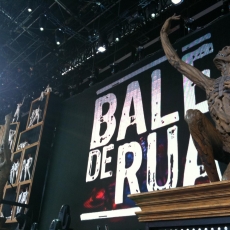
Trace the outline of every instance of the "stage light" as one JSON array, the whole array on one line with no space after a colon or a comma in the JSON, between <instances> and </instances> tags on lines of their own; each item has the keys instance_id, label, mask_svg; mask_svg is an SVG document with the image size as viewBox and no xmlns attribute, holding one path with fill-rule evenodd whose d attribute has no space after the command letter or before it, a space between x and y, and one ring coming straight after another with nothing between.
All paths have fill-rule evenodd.
<instances>
[{"instance_id":1,"label":"stage light","mask_svg":"<svg viewBox=\"0 0 230 230\"><path fill-rule=\"evenodd\" d=\"M45 15L40 15L39 22L39 27L40 31L44 31L46 22L47 19Z\"/></svg>"},{"instance_id":2,"label":"stage light","mask_svg":"<svg viewBox=\"0 0 230 230\"><path fill-rule=\"evenodd\" d=\"M57 45L59 45L64 42L64 35L61 29L59 27L59 29L55 31L55 41Z\"/></svg>"},{"instance_id":3,"label":"stage light","mask_svg":"<svg viewBox=\"0 0 230 230\"><path fill-rule=\"evenodd\" d=\"M30 0L28 2L27 10L28 12L32 12L32 1Z\"/></svg>"},{"instance_id":4,"label":"stage light","mask_svg":"<svg viewBox=\"0 0 230 230\"><path fill-rule=\"evenodd\" d=\"M100 34L97 46L98 47L97 50L99 52L105 52L106 50L106 46L107 48L108 42L107 35L105 34Z\"/></svg>"},{"instance_id":5,"label":"stage light","mask_svg":"<svg viewBox=\"0 0 230 230\"><path fill-rule=\"evenodd\" d=\"M154 14L153 12L151 15L151 18L155 18L156 16L155 12Z\"/></svg>"},{"instance_id":6,"label":"stage light","mask_svg":"<svg viewBox=\"0 0 230 230\"><path fill-rule=\"evenodd\" d=\"M98 49L99 52L105 52L106 50L106 49L105 45L101 45L103 46L99 46Z\"/></svg>"},{"instance_id":7,"label":"stage light","mask_svg":"<svg viewBox=\"0 0 230 230\"><path fill-rule=\"evenodd\" d=\"M171 0L171 1L174 5L178 5L182 3L184 1L182 0Z\"/></svg>"},{"instance_id":8,"label":"stage light","mask_svg":"<svg viewBox=\"0 0 230 230\"><path fill-rule=\"evenodd\" d=\"M123 30L122 25L118 24L114 27L112 34L112 41L110 41L108 42L113 42L113 41L118 42L119 42L122 34L123 34Z\"/></svg>"}]
</instances>

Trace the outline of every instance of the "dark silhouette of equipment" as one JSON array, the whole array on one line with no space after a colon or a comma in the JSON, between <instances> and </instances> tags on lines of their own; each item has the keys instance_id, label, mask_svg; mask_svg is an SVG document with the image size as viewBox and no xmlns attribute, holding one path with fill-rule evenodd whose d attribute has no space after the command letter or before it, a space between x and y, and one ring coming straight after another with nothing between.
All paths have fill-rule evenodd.
<instances>
[{"instance_id":1,"label":"dark silhouette of equipment","mask_svg":"<svg viewBox=\"0 0 230 230\"><path fill-rule=\"evenodd\" d=\"M70 209L69 205L62 205L62 206L59 212L58 218L61 222L62 226L62 230L68 230L71 222Z\"/></svg>"}]
</instances>

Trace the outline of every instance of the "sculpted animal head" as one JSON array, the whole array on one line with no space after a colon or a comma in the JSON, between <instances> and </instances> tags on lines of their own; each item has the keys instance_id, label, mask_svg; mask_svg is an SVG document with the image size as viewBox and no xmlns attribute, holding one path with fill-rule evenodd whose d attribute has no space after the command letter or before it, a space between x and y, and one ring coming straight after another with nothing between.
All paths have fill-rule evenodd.
<instances>
[{"instance_id":1,"label":"sculpted animal head","mask_svg":"<svg viewBox=\"0 0 230 230\"><path fill-rule=\"evenodd\" d=\"M225 46L222 50L218 52L218 53L214 59L213 61L218 70L219 70L223 73L224 73L227 67L230 63L230 46Z\"/></svg>"}]
</instances>

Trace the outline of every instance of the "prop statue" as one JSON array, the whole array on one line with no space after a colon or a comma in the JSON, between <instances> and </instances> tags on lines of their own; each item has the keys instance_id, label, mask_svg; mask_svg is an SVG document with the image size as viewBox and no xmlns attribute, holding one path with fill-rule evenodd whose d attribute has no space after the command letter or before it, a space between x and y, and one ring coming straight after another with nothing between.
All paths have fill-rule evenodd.
<instances>
[{"instance_id":1,"label":"prop statue","mask_svg":"<svg viewBox=\"0 0 230 230\"><path fill-rule=\"evenodd\" d=\"M21 190L18 198L18 203L25 204L27 203L27 198L29 193L28 190L28 186L23 193L23 190ZM21 213L22 209L23 208L18 206L16 210L16 214Z\"/></svg>"},{"instance_id":2,"label":"prop statue","mask_svg":"<svg viewBox=\"0 0 230 230\"><path fill-rule=\"evenodd\" d=\"M14 171L15 169L15 181L17 179L19 167L20 163L19 165L19 159L16 160Z\"/></svg>"},{"instance_id":3,"label":"prop statue","mask_svg":"<svg viewBox=\"0 0 230 230\"><path fill-rule=\"evenodd\" d=\"M30 144L26 141L25 141L21 143L20 143L17 149L19 150L24 148Z\"/></svg>"},{"instance_id":4,"label":"prop statue","mask_svg":"<svg viewBox=\"0 0 230 230\"><path fill-rule=\"evenodd\" d=\"M25 97L24 97L22 102L18 104L17 103L17 107L14 115L12 123L13 122L17 122L19 119L21 107L23 105Z\"/></svg>"},{"instance_id":5,"label":"prop statue","mask_svg":"<svg viewBox=\"0 0 230 230\"><path fill-rule=\"evenodd\" d=\"M21 188L20 193L18 197L18 201L16 202L21 203L22 203L23 191ZM16 214L20 213L21 209L20 205L19 207L18 205L16 209Z\"/></svg>"},{"instance_id":6,"label":"prop statue","mask_svg":"<svg viewBox=\"0 0 230 230\"><path fill-rule=\"evenodd\" d=\"M9 131L11 119L11 114L10 114L5 117L5 130L3 138L3 145L1 149L0 147L0 199L4 198L3 197L3 193L4 187L9 177L12 164L11 159L10 161L11 151L9 148L8 143Z\"/></svg>"},{"instance_id":7,"label":"prop statue","mask_svg":"<svg viewBox=\"0 0 230 230\"><path fill-rule=\"evenodd\" d=\"M39 96L39 101L43 101L43 100L45 96L45 92L43 91L42 90L40 97Z\"/></svg>"},{"instance_id":8,"label":"prop statue","mask_svg":"<svg viewBox=\"0 0 230 230\"><path fill-rule=\"evenodd\" d=\"M28 179L32 179L31 178L31 174L30 169L32 165L33 161L33 159L31 155L32 154L28 154L28 158L26 164L25 163L24 174L24 180L26 180L27 179L27 175L28 175Z\"/></svg>"},{"instance_id":9,"label":"prop statue","mask_svg":"<svg viewBox=\"0 0 230 230\"><path fill-rule=\"evenodd\" d=\"M38 100L41 101L43 101L44 97L45 99L45 94L51 92L52 92L52 88L48 85L50 84L48 84L45 90L41 92L41 94Z\"/></svg>"},{"instance_id":10,"label":"prop statue","mask_svg":"<svg viewBox=\"0 0 230 230\"><path fill-rule=\"evenodd\" d=\"M16 131L17 130L11 130L10 128L9 133L9 140L8 138L9 145L10 150L12 147L13 141Z\"/></svg>"},{"instance_id":11,"label":"prop statue","mask_svg":"<svg viewBox=\"0 0 230 230\"><path fill-rule=\"evenodd\" d=\"M48 85L50 84L48 84L44 92L47 93L52 92L52 88Z\"/></svg>"},{"instance_id":12,"label":"prop statue","mask_svg":"<svg viewBox=\"0 0 230 230\"><path fill-rule=\"evenodd\" d=\"M31 127L33 125L35 114L35 110L33 110L31 115L29 119L29 123L28 127Z\"/></svg>"},{"instance_id":13,"label":"prop statue","mask_svg":"<svg viewBox=\"0 0 230 230\"><path fill-rule=\"evenodd\" d=\"M40 109L40 105L38 108L32 111L32 115L31 113L29 124L28 127L30 127L34 125L34 124L36 120L38 124L41 119L42 114L42 110Z\"/></svg>"},{"instance_id":14,"label":"prop statue","mask_svg":"<svg viewBox=\"0 0 230 230\"><path fill-rule=\"evenodd\" d=\"M21 167L20 179L20 183L22 181L23 177L24 173L25 175L25 170L26 160L25 157L22 163L22 167L21 165L22 169Z\"/></svg>"},{"instance_id":15,"label":"prop statue","mask_svg":"<svg viewBox=\"0 0 230 230\"><path fill-rule=\"evenodd\" d=\"M19 165L20 165L19 163L19 159L18 159L13 162L15 163L13 163L10 171L10 175L9 180L10 184L14 184L16 180L18 175Z\"/></svg>"},{"instance_id":16,"label":"prop statue","mask_svg":"<svg viewBox=\"0 0 230 230\"><path fill-rule=\"evenodd\" d=\"M15 161L12 165L10 172L10 175L9 180L10 184L13 184L14 183L15 173L15 163L16 165Z\"/></svg>"},{"instance_id":17,"label":"prop statue","mask_svg":"<svg viewBox=\"0 0 230 230\"><path fill-rule=\"evenodd\" d=\"M218 53L214 59L214 63L221 72L221 77L215 79L211 79L203 74L203 73L196 68L182 61L173 48L168 38L171 21L179 20L180 16L174 15L166 20L161 30L160 35L163 48L167 58L171 65L181 73L206 92L210 114L215 124L215 126L198 110L193 110L191 109L186 112L185 119L188 124L190 132L199 155L211 182L219 181L214 158L229 165L223 176L222 180L230 179L230 100L230 46L226 46Z\"/></svg>"}]
</instances>

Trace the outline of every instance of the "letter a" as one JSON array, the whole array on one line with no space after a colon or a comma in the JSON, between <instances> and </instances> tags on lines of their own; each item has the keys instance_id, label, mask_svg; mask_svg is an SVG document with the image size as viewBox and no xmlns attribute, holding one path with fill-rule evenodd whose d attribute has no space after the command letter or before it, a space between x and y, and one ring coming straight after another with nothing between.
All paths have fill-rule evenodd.
<instances>
[{"instance_id":1,"label":"letter a","mask_svg":"<svg viewBox=\"0 0 230 230\"><path fill-rule=\"evenodd\" d=\"M138 81L134 81L128 85L127 90L125 101L120 122L118 134L117 141L121 140L125 138L126 131L128 127L128 126L136 124L137 132L139 134L146 132L146 126L145 122L143 109L142 98L140 88ZM130 116L129 115L132 101L133 101L134 107L134 115Z\"/></svg>"}]
</instances>

